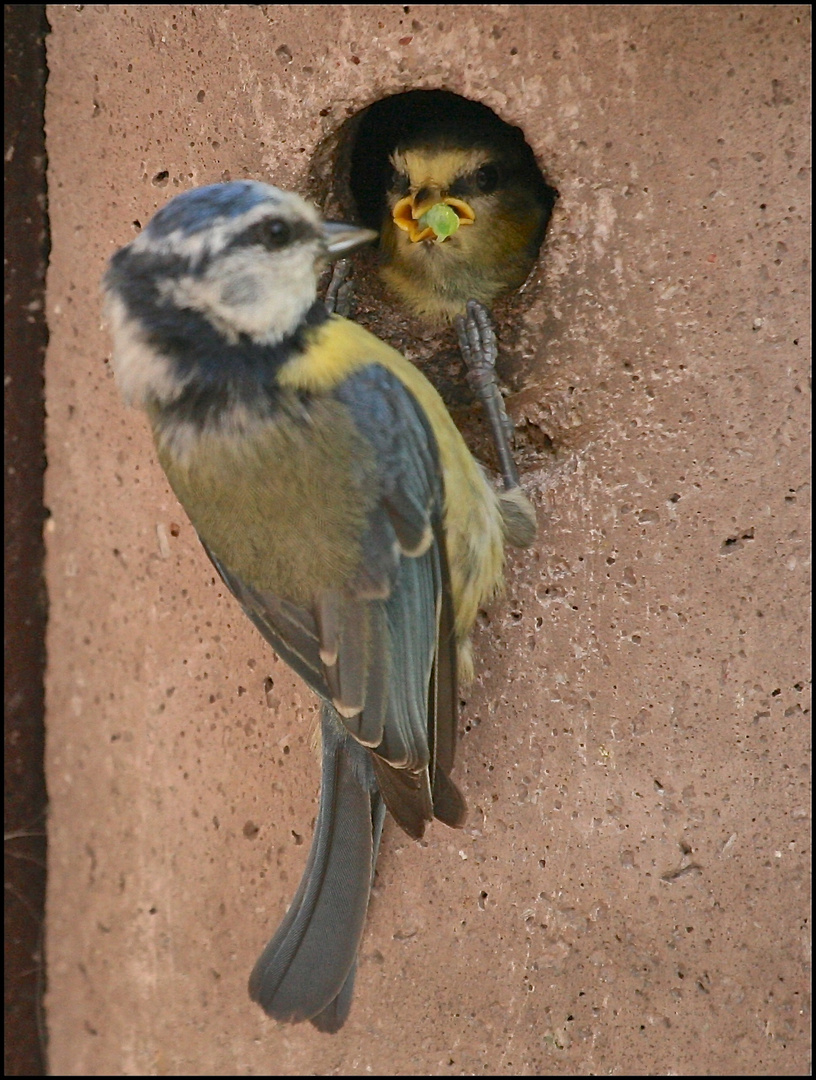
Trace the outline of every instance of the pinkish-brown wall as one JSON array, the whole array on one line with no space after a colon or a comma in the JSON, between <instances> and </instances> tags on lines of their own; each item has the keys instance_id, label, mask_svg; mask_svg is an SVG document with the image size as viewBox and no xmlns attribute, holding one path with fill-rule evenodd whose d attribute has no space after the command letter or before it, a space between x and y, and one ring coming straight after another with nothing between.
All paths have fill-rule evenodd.
<instances>
[{"instance_id":1,"label":"pinkish-brown wall","mask_svg":"<svg viewBox=\"0 0 816 1080\"><path fill-rule=\"evenodd\" d=\"M53 250L49 282L47 541L50 600L47 769L50 794L47 1014L53 1074L475 1073L805 1073L809 1067L809 512L809 9L804 6L67 6L51 7L47 120ZM476 633L477 682L467 695L457 775L472 810L463 833L436 824L419 845L387 826L349 1024L333 1038L305 1026L277 1029L246 996L248 971L290 901L304 863L316 808L319 769L311 744L316 701L271 653L219 583L160 472L142 416L121 406L108 368L109 341L100 324L99 281L107 258L175 192L199 183L248 175L307 192L313 151L350 114L388 92L439 85L482 100L523 128L560 195L542 263L515 318L503 322L510 408L527 447L525 482L541 513L537 549L510 556L507 591Z\"/></svg>"}]
</instances>

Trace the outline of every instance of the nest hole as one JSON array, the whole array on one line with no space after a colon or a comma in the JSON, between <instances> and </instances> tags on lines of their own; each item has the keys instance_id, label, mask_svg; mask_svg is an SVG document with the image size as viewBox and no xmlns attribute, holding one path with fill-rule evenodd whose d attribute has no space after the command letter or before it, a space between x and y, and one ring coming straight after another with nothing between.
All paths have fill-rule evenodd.
<instances>
[{"instance_id":1,"label":"nest hole","mask_svg":"<svg viewBox=\"0 0 816 1080\"><path fill-rule=\"evenodd\" d=\"M459 148L490 146L509 149L538 190L548 218L559 193L548 181L522 129L507 122L485 104L442 89L410 90L384 97L349 116L319 144L311 161L309 192L327 216L354 221L379 231L388 211L387 194L393 176L392 153L401 145L443 132L452 134ZM480 406L474 402L452 327L428 326L401 306L380 281L377 250L373 247L355 255L354 273L356 305L353 317L416 363L435 384L460 427L471 429L470 445L489 460L492 456L483 428ZM491 307L500 340L499 375L512 392L521 388L522 380L516 376L522 366L517 347L523 315L535 298L537 289L524 286L501 295ZM540 249L546 233L546 220L539 242Z\"/></svg>"}]
</instances>

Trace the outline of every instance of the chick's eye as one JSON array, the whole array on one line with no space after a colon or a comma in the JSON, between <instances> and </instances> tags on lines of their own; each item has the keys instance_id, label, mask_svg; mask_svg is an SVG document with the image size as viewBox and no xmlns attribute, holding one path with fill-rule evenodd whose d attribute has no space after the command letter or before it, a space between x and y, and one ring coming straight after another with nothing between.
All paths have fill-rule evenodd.
<instances>
[{"instance_id":1,"label":"chick's eye","mask_svg":"<svg viewBox=\"0 0 816 1080\"><path fill-rule=\"evenodd\" d=\"M248 238L251 243L259 244L270 250L280 249L288 244L292 238L292 230L289 224L281 219L270 218L257 223L251 230Z\"/></svg>"},{"instance_id":2,"label":"chick's eye","mask_svg":"<svg viewBox=\"0 0 816 1080\"><path fill-rule=\"evenodd\" d=\"M476 171L475 178L476 185L479 191L484 194L490 194L497 188L499 181L499 172L497 167L492 164L484 164Z\"/></svg>"}]
</instances>

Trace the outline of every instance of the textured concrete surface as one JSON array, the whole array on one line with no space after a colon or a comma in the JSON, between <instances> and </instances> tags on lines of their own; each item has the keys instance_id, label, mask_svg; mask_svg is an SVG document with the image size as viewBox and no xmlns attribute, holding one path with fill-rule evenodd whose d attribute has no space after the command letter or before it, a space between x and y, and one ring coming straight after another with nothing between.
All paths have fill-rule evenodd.
<instances>
[{"instance_id":1,"label":"textured concrete surface","mask_svg":"<svg viewBox=\"0 0 816 1080\"><path fill-rule=\"evenodd\" d=\"M804 7L112 7L50 7L48 141L53 252L49 284L47 543L50 598L47 767L51 801L47 943L51 1071L64 1074L463 1073L803 1073L809 1070L809 293L809 10ZM460 834L436 824L419 845L387 826L350 1021L336 1037L271 1024L247 998L246 981L255 956L287 907L305 860L317 801L318 765L310 744L316 704L224 594L161 474L142 417L121 407L108 369L109 341L100 326L99 281L106 260L170 195L193 184L248 175L325 196L325 152L346 117L388 92L439 85L481 100L523 128L560 196L540 268L501 323L510 403L525 449L525 483L540 509L540 545L509 560L507 594L485 615L476 637L478 680L466 696L457 776L472 810ZM408 351L429 355L421 334Z\"/></svg>"}]
</instances>

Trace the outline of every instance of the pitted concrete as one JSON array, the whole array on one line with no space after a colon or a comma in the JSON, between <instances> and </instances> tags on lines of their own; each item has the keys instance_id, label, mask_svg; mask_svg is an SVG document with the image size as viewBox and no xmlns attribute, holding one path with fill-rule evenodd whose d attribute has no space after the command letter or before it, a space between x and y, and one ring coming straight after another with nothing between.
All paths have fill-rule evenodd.
<instances>
[{"instance_id":1,"label":"pitted concrete","mask_svg":"<svg viewBox=\"0 0 816 1080\"><path fill-rule=\"evenodd\" d=\"M50 795L47 1009L54 1074L348 1074L803 1073L809 1071L809 305L809 9L803 6L689 7L371 6L83 6L50 7L48 138L52 256L49 289L47 540L50 601L47 764ZM247 974L298 885L316 812L319 769L311 744L317 705L226 595L162 476L142 416L121 406L108 368L109 340L100 326L99 282L107 259L173 194L195 184L249 175L332 201L325 151L347 117L381 96L413 87L443 87L483 101L523 129L560 196L537 273L500 317L509 410L518 423L524 482L541 513L537 548L509 556L506 593L482 618L475 642L477 682L466 694L456 775L472 810L462 833L435 824L417 845L387 824L349 1023L336 1037L272 1024L246 996ZM360 318L421 362L452 347L391 311L362 259ZM482 425L464 405L458 415L478 450Z\"/></svg>"}]
</instances>

